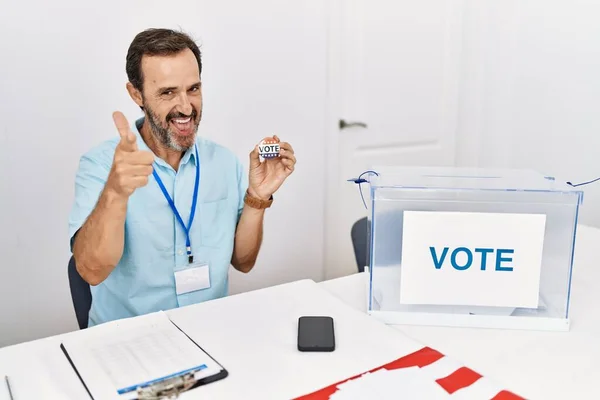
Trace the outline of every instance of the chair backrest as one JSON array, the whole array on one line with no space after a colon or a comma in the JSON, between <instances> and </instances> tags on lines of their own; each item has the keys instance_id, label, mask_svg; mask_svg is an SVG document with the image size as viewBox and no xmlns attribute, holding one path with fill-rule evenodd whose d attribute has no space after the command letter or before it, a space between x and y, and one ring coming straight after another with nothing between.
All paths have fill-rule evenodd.
<instances>
[{"instance_id":1,"label":"chair backrest","mask_svg":"<svg viewBox=\"0 0 600 400\"><path fill-rule=\"evenodd\" d=\"M71 256L68 266L68 275L71 295L77 319L80 329L84 329L88 327L88 321L89 311L91 307L92 299L90 285L81 277L76 268L75 258Z\"/></svg>"},{"instance_id":2,"label":"chair backrest","mask_svg":"<svg viewBox=\"0 0 600 400\"><path fill-rule=\"evenodd\" d=\"M369 264L369 256L370 226L368 222L368 218L366 217L360 219L353 224L351 231L351 235L358 271L360 272L364 272L364 267Z\"/></svg>"}]
</instances>

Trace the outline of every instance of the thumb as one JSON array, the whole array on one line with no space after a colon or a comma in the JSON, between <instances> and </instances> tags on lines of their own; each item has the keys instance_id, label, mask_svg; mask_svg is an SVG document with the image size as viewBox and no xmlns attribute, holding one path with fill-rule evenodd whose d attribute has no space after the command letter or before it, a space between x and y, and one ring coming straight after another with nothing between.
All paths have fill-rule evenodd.
<instances>
[{"instance_id":1,"label":"thumb","mask_svg":"<svg viewBox=\"0 0 600 400\"><path fill-rule=\"evenodd\" d=\"M134 134L130 130L128 121L122 113L117 111L113 113L113 120L118 131L121 139L119 145L123 150L132 152L137 150L136 138Z\"/></svg>"},{"instance_id":2,"label":"thumb","mask_svg":"<svg viewBox=\"0 0 600 400\"><path fill-rule=\"evenodd\" d=\"M258 145L255 145L254 149L252 151L249 156L250 166L249 164L250 169L253 169L259 167L261 163L260 161L259 154Z\"/></svg>"}]
</instances>

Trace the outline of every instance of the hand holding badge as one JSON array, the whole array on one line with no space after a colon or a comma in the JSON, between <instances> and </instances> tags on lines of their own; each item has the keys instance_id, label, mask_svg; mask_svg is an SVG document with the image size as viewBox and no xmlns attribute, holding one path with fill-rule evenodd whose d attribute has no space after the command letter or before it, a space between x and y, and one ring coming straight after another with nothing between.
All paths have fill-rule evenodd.
<instances>
[{"instance_id":1,"label":"hand holding badge","mask_svg":"<svg viewBox=\"0 0 600 400\"><path fill-rule=\"evenodd\" d=\"M249 186L248 191L249 195L264 200L268 200L279 188L288 176L294 171L296 160L293 148L288 142L282 142L277 135L264 138L254 149L250 154Z\"/></svg>"}]
</instances>

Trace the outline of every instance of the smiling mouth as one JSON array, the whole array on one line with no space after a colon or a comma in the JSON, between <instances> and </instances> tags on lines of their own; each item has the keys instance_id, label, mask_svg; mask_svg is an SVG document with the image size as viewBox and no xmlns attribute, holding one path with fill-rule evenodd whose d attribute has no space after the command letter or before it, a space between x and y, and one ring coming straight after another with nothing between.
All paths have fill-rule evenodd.
<instances>
[{"instance_id":1,"label":"smiling mouth","mask_svg":"<svg viewBox=\"0 0 600 400\"><path fill-rule=\"evenodd\" d=\"M191 135L193 126L191 115L190 117L180 118L171 118L170 123L175 129L177 134L184 136Z\"/></svg>"}]
</instances>

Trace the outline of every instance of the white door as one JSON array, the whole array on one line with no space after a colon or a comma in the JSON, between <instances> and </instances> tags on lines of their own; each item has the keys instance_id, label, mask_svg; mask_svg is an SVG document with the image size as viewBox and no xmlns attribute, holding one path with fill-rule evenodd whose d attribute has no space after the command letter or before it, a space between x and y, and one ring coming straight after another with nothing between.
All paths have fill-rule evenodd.
<instances>
[{"instance_id":1,"label":"white door","mask_svg":"<svg viewBox=\"0 0 600 400\"><path fill-rule=\"evenodd\" d=\"M450 166L455 164L455 143L458 107L459 60L460 56L462 2L450 0L423 0L419 1L391 0L347 0L333 3L330 15L330 100L328 112L330 127L326 144L328 149L326 236L326 278L330 279L357 271L350 234L352 223L367 215L356 184L346 182L374 165L407 165ZM363 192L368 192L368 185L363 183Z\"/></svg>"}]
</instances>

